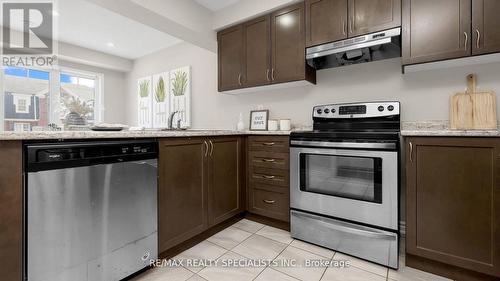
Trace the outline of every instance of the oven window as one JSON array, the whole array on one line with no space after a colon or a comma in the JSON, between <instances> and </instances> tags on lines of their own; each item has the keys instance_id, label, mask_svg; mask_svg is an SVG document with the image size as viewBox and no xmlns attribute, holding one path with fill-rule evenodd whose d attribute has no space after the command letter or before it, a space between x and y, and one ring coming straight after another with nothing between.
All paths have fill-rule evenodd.
<instances>
[{"instance_id":1,"label":"oven window","mask_svg":"<svg viewBox=\"0 0 500 281\"><path fill-rule=\"evenodd\" d=\"M330 155L306 154L300 154L300 188L302 191L340 197L377 203L382 203L382 158L357 157Z\"/></svg>"}]
</instances>

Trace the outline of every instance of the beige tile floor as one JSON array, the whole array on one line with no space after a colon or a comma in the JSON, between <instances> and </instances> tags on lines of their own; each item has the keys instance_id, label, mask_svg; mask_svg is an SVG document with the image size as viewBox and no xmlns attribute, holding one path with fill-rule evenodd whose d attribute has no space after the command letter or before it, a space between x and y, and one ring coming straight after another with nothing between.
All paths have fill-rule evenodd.
<instances>
[{"instance_id":1,"label":"beige tile floor","mask_svg":"<svg viewBox=\"0 0 500 281\"><path fill-rule=\"evenodd\" d=\"M397 271L340 253L291 238L290 233L285 231L248 220L243 219L175 257L176 260L184 260L193 259L217 261L217 264L206 266L184 264L177 267L160 267L152 269L132 279L134 281L198 281L243 281L247 280L270 281L300 281L401 281L445 281L450 279L444 278L414 269L405 267L404 254L404 247L401 251L400 269ZM308 267L302 266L307 259L327 263L333 260L349 260L352 266L341 268L321 264L315 267ZM257 264L253 266L246 266L245 262L265 258L273 264ZM295 261L295 266L287 266L282 264L291 260ZM242 264L227 266L229 262L242 261Z\"/></svg>"}]
</instances>

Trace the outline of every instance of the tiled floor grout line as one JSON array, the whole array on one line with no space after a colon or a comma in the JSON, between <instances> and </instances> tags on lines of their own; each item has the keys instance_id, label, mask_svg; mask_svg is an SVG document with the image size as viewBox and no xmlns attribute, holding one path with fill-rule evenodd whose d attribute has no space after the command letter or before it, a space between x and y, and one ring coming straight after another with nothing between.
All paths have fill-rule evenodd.
<instances>
[{"instance_id":1,"label":"tiled floor grout line","mask_svg":"<svg viewBox=\"0 0 500 281\"><path fill-rule=\"evenodd\" d=\"M325 274L329 267L330 266L327 266L324 271L319 280L320 281L322 280ZM330 260L330 264L332 262L334 258L336 253L337 253L335 250Z\"/></svg>"},{"instance_id":2,"label":"tiled floor grout line","mask_svg":"<svg viewBox=\"0 0 500 281\"><path fill-rule=\"evenodd\" d=\"M287 244L283 243L281 243L286 245L283 250L282 250L274 257L272 261L275 261L290 245L294 240L292 237L292 241ZM287 274L276 269L273 270L275 270L279 272L295 279L300 280L296 278ZM269 266L267 266L253 279L251 280L255 280L266 268L270 268ZM275 241L277 241L263 236L262 235L258 235L260 236L271 240ZM277 242L279 242L278 240ZM274 269L272 268L270 269Z\"/></svg>"}]
</instances>

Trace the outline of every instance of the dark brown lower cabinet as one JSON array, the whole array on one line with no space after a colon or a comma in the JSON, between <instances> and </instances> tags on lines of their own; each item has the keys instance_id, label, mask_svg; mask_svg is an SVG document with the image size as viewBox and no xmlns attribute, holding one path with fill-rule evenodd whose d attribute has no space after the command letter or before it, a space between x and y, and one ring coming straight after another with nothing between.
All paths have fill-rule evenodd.
<instances>
[{"instance_id":1,"label":"dark brown lower cabinet","mask_svg":"<svg viewBox=\"0 0 500 281\"><path fill-rule=\"evenodd\" d=\"M208 164L207 151L204 139L198 138L192 139L166 139L159 142L160 147L159 164L158 171L159 175L158 198L159 253L163 252L174 246L179 244L191 238L207 229L208 225L208 216L207 212L208 200Z\"/></svg>"},{"instance_id":2,"label":"dark brown lower cabinet","mask_svg":"<svg viewBox=\"0 0 500 281\"><path fill-rule=\"evenodd\" d=\"M455 138L413 137L406 140L406 152L407 187L406 191L407 231L406 245L407 257L406 261L407 265L446 276L455 280L498 280L500 274L500 138Z\"/></svg>"},{"instance_id":3,"label":"dark brown lower cabinet","mask_svg":"<svg viewBox=\"0 0 500 281\"><path fill-rule=\"evenodd\" d=\"M0 144L0 237L0 280L7 280L18 281L22 280L22 147L21 142L15 141L1 141Z\"/></svg>"},{"instance_id":4,"label":"dark brown lower cabinet","mask_svg":"<svg viewBox=\"0 0 500 281\"><path fill-rule=\"evenodd\" d=\"M178 245L203 232L209 228L230 218L244 211L245 196L244 191L244 176L243 141L241 137L222 137L209 139L203 138L175 139L160 140L158 203L159 242L159 253L164 252Z\"/></svg>"},{"instance_id":5,"label":"dark brown lower cabinet","mask_svg":"<svg viewBox=\"0 0 500 281\"><path fill-rule=\"evenodd\" d=\"M212 226L224 221L244 211L245 194L244 189L244 176L245 170L243 158L244 152L241 137L221 137L209 140L210 145L209 162L209 183L208 187L209 195L208 213L209 217L209 225Z\"/></svg>"}]
</instances>

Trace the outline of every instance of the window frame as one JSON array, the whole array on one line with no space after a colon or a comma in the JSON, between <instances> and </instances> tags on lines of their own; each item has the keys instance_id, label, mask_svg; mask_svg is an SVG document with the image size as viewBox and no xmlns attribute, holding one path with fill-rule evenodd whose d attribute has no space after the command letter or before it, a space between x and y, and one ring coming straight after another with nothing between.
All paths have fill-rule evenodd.
<instances>
[{"instance_id":1,"label":"window frame","mask_svg":"<svg viewBox=\"0 0 500 281\"><path fill-rule=\"evenodd\" d=\"M54 123L62 126L62 122L59 117L60 105L60 87L61 89L60 77L61 73L73 75L84 78L91 79L95 79L95 102L94 106L95 110L94 115L94 122L95 124L103 122L104 112L104 102L103 89L104 77L103 73L82 70L68 67L57 66L53 68L29 67L18 67L21 68L47 72L49 73L49 99L48 110L49 114L48 118L50 123ZM4 82L6 78L5 72L6 66L0 65L0 131L5 131L5 84Z\"/></svg>"}]
</instances>

